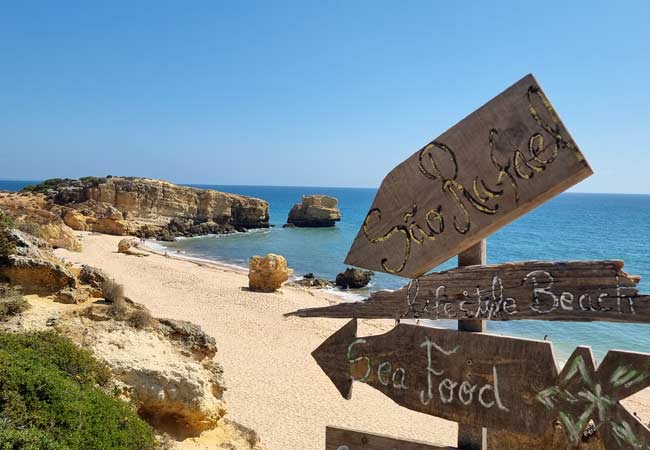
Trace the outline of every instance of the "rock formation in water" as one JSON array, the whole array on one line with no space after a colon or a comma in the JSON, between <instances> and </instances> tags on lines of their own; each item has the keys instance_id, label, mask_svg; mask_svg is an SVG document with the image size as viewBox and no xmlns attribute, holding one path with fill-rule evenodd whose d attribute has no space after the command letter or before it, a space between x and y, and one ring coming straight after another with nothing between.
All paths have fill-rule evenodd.
<instances>
[{"instance_id":1,"label":"rock formation in water","mask_svg":"<svg viewBox=\"0 0 650 450\"><path fill-rule=\"evenodd\" d=\"M308 288L323 289L333 287L334 283L328 280L321 278L315 276L312 272L306 274L300 279L294 281L289 284L297 287Z\"/></svg>"},{"instance_id":2,"label":"rock formation in water","mask_svg":"<svg viewBox=\"0 0 650 450\"><path fill-rule=\"evenodd\" d=\"M49 180L39 185L26 188L19 194L0 193L0 207L12 216L23 215L26 222L35 222L34 217L39 215L48 216L37 221L45 228L55 224L64 236L44 238L54 246L72 249L77 245L72 230L91 231L115 235L142 235L171 241L176 236L186 236L206 234L219 234L256 228L269 228L268 203L260 199L233 194L176 185L162 180L130 177L109 177L104 178L86 177L78 180L64 179ZM18 199L31 207L18 212L12 205ZM50 236L55 231L44 230Z\"/></svg>"},{"instance_id":3,"label":"rock formation in water","mask_svg":"<svg viewBox=\"0 0 650 450\"><path fill-rule=\"evenodd\" d=\"M374 274L372 271L366 271L356 268L347 268L344 272L337 274L335 282L337 286L345 288L359 289L367 286Z\"/></svg>"},{"instance_id":4,"label":"rock formation in water","mask_svg":"<svg viewBox=\"0 0 650 450\"><path fill-rule=\"evenodd\" d=\"M336 198L323 195L303 195L301 204L295 204L288 215L287 225L299 227L331 227L336 225L334 224L342 218L338 207L338 201Z\"/></svg>"},{"instance_id":5,"label":"rock formation in water","mask_svg":"<svg viewBox=\"0 0 650 450\"><path fill-rule=\"evenodd\" d=\"M281 287L282 284L287 281L293 270L287 267L287 260L282 256L268 253L266 257L258 256L254 256L250 259L249 278L249 289L253 291L262 292L273 292Z\"/></svg>"}]
</instances>

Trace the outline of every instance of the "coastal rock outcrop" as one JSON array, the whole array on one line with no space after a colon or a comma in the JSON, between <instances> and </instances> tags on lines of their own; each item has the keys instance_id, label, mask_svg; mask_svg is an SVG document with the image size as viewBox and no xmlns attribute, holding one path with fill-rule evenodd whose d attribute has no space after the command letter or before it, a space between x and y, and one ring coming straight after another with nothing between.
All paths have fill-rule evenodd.
<instances>
[{"instance_id":1,"label":"coastal rock outcrop","mask_svg":"<svg viewBox=\"0 0 650 450\"><path fill-rule=\"evenodd\" d=\"M36 193L18 193L0 192L0 210L12 217L18 229L29 229L31 234L36 235L46 241L55 248L63 248L73 251L81 251L81 244L74 232L63 220L60 214L47 199L45 195Z\"/></svg>"},{"instance_id":2,"label":"coastal rock outcrop","mask_svg":"<svg viewBox=\"0 0 650 450\"><path fill-rule=\"evenodd\" d=\"M213 233L226 233L254 228L269 228L268 203L260 199L216 191L176 185L165 181L144 178L111 176L103 178L88 177L77 180L67 179L48 180L39 185L25 188L25 192L16 195L25 195L41 196L47 204L43 208L58 215L59 221L68 228L81 231L91 231L115 235L143 235L147 237L162 237L169 241L175 236L184 236Z\"/></svg>"},{"instance_id":3,"label":"coastal rock outcrop","mask_svg":"<svg viewBox=\"0 0 650 450\"><path fill-rule=\"evenodd\" d=\"M195 434L214 427L226 413L223 393L225 389L222 367L209 356L210 352L189 351L183 342L168 339L162 331L133 328L127 321L110 320L110 312L102 315L99 306L93 306L92 314L81 313L58 327L62 332L92 351L94 355L107 363L116 378L123 387L123 395L133 400L138 406L139 412L153 423Z\"/></svg>"},{"instance_id":4,"label":"coastal rock outcrop","mask_svg":"<svg viewBox=\"0 0 650 450\"><path fill-rule=\"evenodd\" d=\"M103 270L87 265L83 265L80 271L79 276L79 281L90 286L98 289L109 279L107 275Z\"/></svg>"},{"instance_id":5,"label":"coastal rock outcrop","mask_svg":"<svg viewBox=\"0 0 650 450\"><path fill-rule=\"evenodd\" d=\"M282 255L268 254L264 257L255 255L250 259L249 276L249 289L253 291L262 292L273 292L281 287L282 284L287 281L293 270L287 267L287 261Z\"/></svg>"},{"instance_id":6,"label":"coastal rock outcrop","mask_svg":"<svg viewBox=\"0 0 650 450\"><path fill-rule=\"evenodd\" d=\"M327 288L335 286L331 281L321 278L317 277L312 273L308 273L303 276L303 278L291 282L291 285L306 288L324 289Z\"/></svg>"},{"instance_id":7,"label":"coastal rock outcrop","mask_svg":"<svg viewBox=\"0 0 650 450\"><path fill-rule=\"evenodd\" d=\"M342 218L338 207L338 200L333 197L322 195L303 195L301 204L295 204L288 215L287 224L299 227L331 227L336 225L334 224Z\"/></svg>"},{"instance_id":8,"label":"coastal rock outcrop","mask_svg":"<svg viewBox=\"0 0 650 450\"><path fill-rule=\"evenodd\" d=\"M15 229L7 231L7 237L14 243L15 253L8 255L0 260L0 281L7 282L12 285L21 285L23 293L28 294L36 293L43 295L50 295L66 288L72 288L76 286L76 280L73 274L55 258L51 256L51 248L48 243L41 239Z\"/></svg>"},{"instance_id":9,"label":"coastal rock outcrop","mask_svg":"<svg viewBox=\"0 0 650 450\"><path fill-rule=\"evenodd\" d=\"M359 289L367 286L371 280L371 279L374 274L372 271L366 271L356 268L347 268L344 272L337 274L335 284L346 289L352 288L353 289Z\"/></svg>"}]
</instances>

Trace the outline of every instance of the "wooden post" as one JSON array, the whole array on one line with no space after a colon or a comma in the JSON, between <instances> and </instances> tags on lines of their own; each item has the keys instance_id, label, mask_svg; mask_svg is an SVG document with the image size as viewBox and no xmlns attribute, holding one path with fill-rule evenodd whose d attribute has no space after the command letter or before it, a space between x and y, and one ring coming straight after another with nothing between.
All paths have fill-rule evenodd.
<instances>
[{"instance_id":1,"label":"wooden post","mask_svg":"<svg viewBox=\"0 0 650 450\"><path fill-rule=\"evenodd\" d=\"M487 450L487 428L470 427L459 422L458 431L458 450ZM478 243L458 255L458 266L461 267L472 265L483 265L487 263L487 241L484 239ZM458 330L466 332L487 332L486 320L458 320Z\"/></svg>"}]
</instances>

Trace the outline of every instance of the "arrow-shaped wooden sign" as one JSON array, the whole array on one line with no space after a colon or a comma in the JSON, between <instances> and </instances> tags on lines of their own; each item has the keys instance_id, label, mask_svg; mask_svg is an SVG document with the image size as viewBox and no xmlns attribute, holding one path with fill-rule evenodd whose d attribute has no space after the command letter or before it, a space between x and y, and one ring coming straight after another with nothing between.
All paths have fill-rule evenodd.
<instances>
[{"instance_id":1,"label":"arrow-shaped wooden sign","mask_svg":"<svg viewBox=\"0 0 650 450\"><path fill-rule=\"evenodd\" d=\"M330 427L326 427L326 450L457 450L450 447L440 447L412 441L406 441L380 435L360 432L352 430Z\"/></svg>"},{"instance_id":2,"label":"arrow-shaped wooden sign","mask_svg":"<svg viewBox=\"0 0 650 450\"><path fill-rule=\"evenodd\" d=\"M418 278L399 290L375 292L365 301L340 303L332 306L299 310L289 314L305 317L361 318L391 318L456 319L520 320L524 319L577 321L650 322L650 296L639 294L636 287L639 281L639 276L630 276L623 271L623 262L616 260L599 261L545 262L536 261L465 267L431 274Z\"/></svg>"},{"instance_id":3,"label":"arrow-shaped wooden sign","mask_svg":"<svg viewBox=\"0 0 650 450\"><path fill-rule=\"evenodd\" d=\"M650 443L650 431L620 405L619 401L650 385L650 355L610 350L597 372L589 350L581 347L576 350L559 376L550 342L529 340L475 333L461 333L449 330L401 324L386 334L366 337L356 337L356 320L352 320L311 354L345 398L350 398L353 380L364 382L388 396L400 405L413 410L474 426L515 431L521 433L541 434L551 428L554 420L560 420L571 443L575 445L592 419L608 450L623 449L645 449Z\"/></svg>"},{"instance_id":4,"label":"arrow-shaped wooden sign","mask_svg":"<svg viewBox=\"0 0 650 450\"><path fill-rule=\"evenodd\" d=\"M532 75L528 75L418 151L391 171L383 181L371 207L346 259L348 264L411 278L417 277L478 242L513 220L592 174L590 167Z\"/></svg>"}]
</instances>

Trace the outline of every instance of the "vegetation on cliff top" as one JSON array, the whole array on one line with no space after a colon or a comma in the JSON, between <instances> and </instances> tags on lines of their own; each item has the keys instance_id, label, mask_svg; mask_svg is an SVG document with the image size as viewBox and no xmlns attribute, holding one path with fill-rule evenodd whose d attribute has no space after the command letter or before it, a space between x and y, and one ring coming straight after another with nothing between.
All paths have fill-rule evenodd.
<instances>
[{"instance_id":1,"label":"vegetation on cliff top","mask_svg":"<svg viewBox=\"0 0 650 450\"><path fill-rule=\"evenodd\" d=\"M126 403L104 393L100 387L107 385L110 375L109 369L92 357L90 353L78 347L70 341L52 332L0 333L0 403L0 450L26 449L77 450L103 449L120 450L146 450L156 448L157 443L153 429Z\"/></svg>"},{"instance_id":2,"label":"vegetation on cliff top","mask_svg":"<svg viewBox=\"0 0 650 450\"><path fill-rule=\"evenodd\" d=\"M23 188L21 192L45 192L51 189L58 189L64 187L78 185L82 185L86 187L92 186L96 186L106 181L106 178L102 177L86 176L88 177L82 177L78 179L62 178L58 178L48 179L37 185L29 185Z\"/></svg>"},{"instance_id":3,"label":"vegetation on cliff top","mask_svg":"<svg viewBox=\"0 0 650 450\"><path fill-rule=\"evenodd\" d=\"M4 258L16 252L15 244L9 235L9 231L15 226L12 218L0 210L0 259Z\"/></svg>"}]
</instances>

